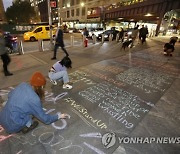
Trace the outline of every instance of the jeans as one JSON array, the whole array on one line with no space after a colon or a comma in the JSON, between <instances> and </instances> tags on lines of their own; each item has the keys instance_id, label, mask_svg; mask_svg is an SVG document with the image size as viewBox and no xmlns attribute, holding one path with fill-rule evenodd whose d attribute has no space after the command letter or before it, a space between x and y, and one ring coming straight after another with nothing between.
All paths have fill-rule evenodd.
<instances>
[{"instance_id":1,"label":"jeans","mask_svg":"<svg viewBox=\"0 0 180 154\"><path fill-rule=\"evenodd\" d=\"M68 83L69 81L69 79L67 71L60 71L58 72L49 72L49 74L48 75L51 80L63 80L63 83Z\"/></svg>"}]
</instances>

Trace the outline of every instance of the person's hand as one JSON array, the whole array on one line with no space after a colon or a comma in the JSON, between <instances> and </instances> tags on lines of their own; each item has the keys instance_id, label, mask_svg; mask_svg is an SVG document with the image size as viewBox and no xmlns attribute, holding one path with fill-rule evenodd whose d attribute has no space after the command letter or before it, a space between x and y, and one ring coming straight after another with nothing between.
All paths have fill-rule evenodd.
<instances>
[{"instance_id":1,"label":"person's hand","mask_svg":"<svg viewBox=\"0 0 180 154\"><path fill-rule=\"evenodd\" d=\"M62 113L58 113L58 119L61 119L70 118L70 115L69 115L65 113L61 114Z\"/></svg>"}]
</instances>

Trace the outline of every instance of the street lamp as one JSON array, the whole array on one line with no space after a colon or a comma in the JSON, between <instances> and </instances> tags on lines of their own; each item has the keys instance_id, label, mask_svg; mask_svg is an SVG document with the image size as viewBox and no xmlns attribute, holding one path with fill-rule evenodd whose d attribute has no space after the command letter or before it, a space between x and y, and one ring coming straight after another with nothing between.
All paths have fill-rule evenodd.
<instances>
[{"instance_id":1,"label":"street lamp","mask_svg":"<svg viewBox=\"0 0 180 154\"><path fill-rule=\"evenodd\" d=\"M81 5L83 8L85 4L84 3L83 1L81 4Z\"/></svg>"},{"instance_id":2,"label":"street lamp","mask_svg":"<svg viewBox=\"0 0 180 154\"><path fill-rule=\"evenodd\" d=\"M50 33L50 47L51 51L53 48L53 44L52 31L52 25L51 12L50 0L47 0L48 10L49 21Z\"/></svg>"}]
</instances>

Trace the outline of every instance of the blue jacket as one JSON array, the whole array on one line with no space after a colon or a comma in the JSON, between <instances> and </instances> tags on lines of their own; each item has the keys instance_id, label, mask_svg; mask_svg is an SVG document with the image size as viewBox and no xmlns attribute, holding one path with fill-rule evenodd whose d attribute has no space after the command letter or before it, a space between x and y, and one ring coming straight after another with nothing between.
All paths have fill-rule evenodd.
<instances>
[{"instance_id":1,"label":"blue jacket","mask_svg":"<svg viewBox=\"0 0 180 154\"><path fill-rule=\"evenodd\" d=\"M51 115L45 114L45 113L42 108L42 104L40 99L38 95L37 95L29 84L25 83L22 83L15 88L15 89L10 92L8 96L8 100L6 104L0 113L0 125L9 133L14 133L19 131L26 126L27 122L31 120L31 115L35 116L37 118L41 121L46 124L50 124L58 120L58 115Z\"/></svg>"}]
</instances>

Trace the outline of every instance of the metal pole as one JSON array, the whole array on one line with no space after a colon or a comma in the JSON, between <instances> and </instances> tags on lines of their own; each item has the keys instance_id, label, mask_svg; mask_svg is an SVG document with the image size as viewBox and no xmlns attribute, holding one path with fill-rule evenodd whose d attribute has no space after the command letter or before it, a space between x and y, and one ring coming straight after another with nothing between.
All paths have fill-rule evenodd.
<instances>
[{"instance_id":1,"label":"metal pole","mask_svg":"<svg viewBox=\"0 0 180 154\"><path fill-rule=\"evenodd\" d=\"M38 39L38 45L39 51L44 51L43 42L43 40L42 39Z\"/></svg>"},{"instance_id":2,"label":"metal pole","mask_svg":"<svg viewBox=\"0 0 180 154\"><path fill-rule=\"evenodd\" d=\"M21 40L18 44L18 47L19 55L23 55L24 53L24 51L22 42Z\"/></svg>"},{"instance_id":3,"label":"metal pole","mask_svg":"<svg viewBox=\"0 0 180 154\"><path fill-rule=\"evenodd\" d=\"M71 36L71 46L74 46L74 36Z\"/></svg>"},{"instance_id":4,"label":"metal pole","mask_svg":"<svg viewBox=\"0 0 180 154\"><path fill-rule=\"evenodd\" d=\"M50 31L50 47L51 51L53 48L53 44L52 31L52 24L51 13L50 0L47 0L48 10L49 21Z\"/></svg>"}]
</instances>

